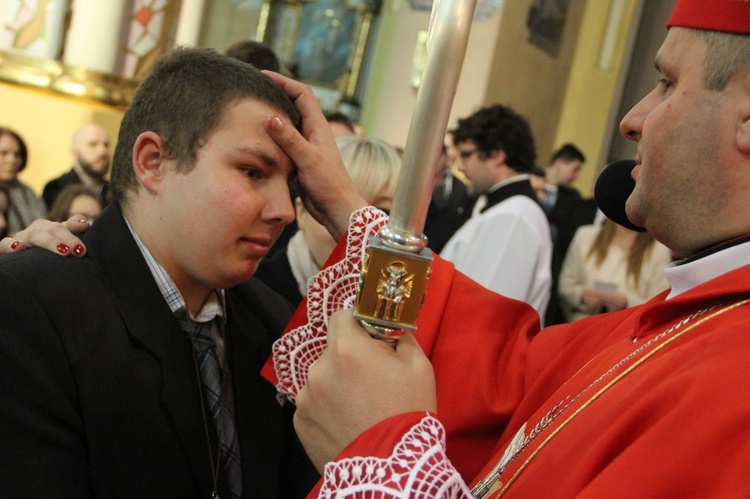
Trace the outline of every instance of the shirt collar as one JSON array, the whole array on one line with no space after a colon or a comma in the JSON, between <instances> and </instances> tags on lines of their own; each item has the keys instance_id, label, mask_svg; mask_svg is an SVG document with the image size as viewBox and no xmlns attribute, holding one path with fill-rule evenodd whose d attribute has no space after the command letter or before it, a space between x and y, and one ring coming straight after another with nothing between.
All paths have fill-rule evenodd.
<instances>
[{"instance_id":1,"label":"shirt collar","mask_svg":"<svg viewBox=\"0 0 750 499\"><path fill-rule=\"evenodd\" d=\"M498 183L489 188L484 194L488 195L506 185L516 182L530 179L530 174L519 174L513 176Z\"/></svg>"},{"instance_id":2,"label":"shirt collar","mask_svg":"<svg viewBox=\"0 0 750 499\"><path fill-rule=\"evenodd\" d=\"M126 223L153 276L160 291L174 315L178 317L187 317L197 322L207 322L212 320L216 317L226 317L225 311L226 306L224 289L216 289L211 292L197 314L193 315L188 310L184 299L169 274L153 256L137 235L127 218L123 215Z\"/></svg>"},{"instance_id":3,"label":"shirt collar","mask_svg":"<svg viewBox=\"0 0 750 499\"><path fill-rule=\"evenodd\" d=\"M750 264L750 241L743 241L716 252L708 252L704 256L670 264L665 269L665 275L670 285L671 289L667 299L677 296L712 279L746 265Z\"/></svg>"}]
</instances>

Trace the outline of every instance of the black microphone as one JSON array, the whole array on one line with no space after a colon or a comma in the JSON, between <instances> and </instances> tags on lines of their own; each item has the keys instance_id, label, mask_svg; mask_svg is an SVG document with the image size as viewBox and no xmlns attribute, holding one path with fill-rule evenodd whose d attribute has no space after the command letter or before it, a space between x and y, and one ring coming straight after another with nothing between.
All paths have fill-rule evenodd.
<instances>
[{"instance_id":1,"label":"black microphone","mask_svg":"<svg viewBox=\"0 0 750 499\"><path fill-rule=\"evenodd\" d=\"M634 160L620 160L612 163L603 170L597 179L594 191L594 196L601 211L611 220L618 224L634 231L645 232L645 228L635 225L628 219L625 209L625 203L635 187L635 183L630 174L636 164Z\"/></svg>"}]
</instances>

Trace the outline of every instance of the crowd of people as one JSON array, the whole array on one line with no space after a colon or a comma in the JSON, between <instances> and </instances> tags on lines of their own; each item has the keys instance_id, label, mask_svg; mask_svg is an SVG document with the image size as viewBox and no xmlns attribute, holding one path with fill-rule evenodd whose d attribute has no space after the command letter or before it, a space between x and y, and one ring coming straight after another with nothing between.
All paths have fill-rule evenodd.
<instances>
[{"instance_id":1,"label":"crowd of people","mask_svg":"<svg viewBox=\"0 0 750 499\"><path fill-rule=\"evenodd\" d=\"M337 126L321 111L309 86L209 50L182 48L156 62L123 118L110 170L108 143L92 125L73 136L74 168L48 185L60 190L52 204L63 223L39 220L48 210L20 200L33 191L17 179L29 155L19 134L0 128L0 229L10 236L0 241L0 291L2 376L0 380L0 490L3 496L69 496L290 497L473 497L744 496L750 494L749 449L743 424L750 416L750 381L742 368L750 352L747 342L750 197L750 3L733 0L677 0L656 64L659 84L621 120L621 134L638 145L632 176L636 184L623 209L638 232L599 219L595 206L570 187L586 157L571 143L554 152L547 169L538 168L532 130L524 118L506 106L490 105L458 121L450 133L431 204L443 210L459 184L466 193L448 209L456 225L435 257L417 330L390 344L373 340L347 310L356 289L341 284L358 272L368 240L386 223L400 161L396 148L370 137L335 137ZM291 275L289 299L272 290L282 272L263 260L297 213L300 231L277 254ZM541 328L553 302L571 323ZM299 383L290 390L281 378L290 372ZM51 251L22 251L33 244Z\"/></svg>"},{"instance_id":2,"label":"crowd of people","mask_svg":"<svg viewBox=\"0 0 750 499\"><path fill-rule=\"evenodd\" d=\"M2 234L11 235L29 226L37 218L48 218L55 221L65 221L75 213L83 216L92 223L106 205L107 181L110 162L109 139L108 132L101 126L94 124L88 124L75 131L72 137L70 150L73 160L71 171L49 181L44 187L42 197L38 196L33 189L19 179L19 174L27 167L29 152L25 142L18 132L6 127L0 127L0 185L3 190Z\"/></svg>"},{"instance_id":3,"label":"crowd of people","mask_svg":"<svg viewBox=\"0 0 750 499\"><path fill-rule=\"evenodd\" d=\"M566 292L559 294L559 278L570 241L578 226L593 223L596 206L571 186L586 159L574 145L566 144L554 153L544 178L539 183L533 134L525 119L506 106L486 107L459 122L458 127L449 131L435 177L434 190L425 225L430 248L474 280L499 293L532 304L547 325L579 319L583 309L594 310L585 294L568 292L570 277L565 282ZM3 159L3 235L15 234L39 217L62 223L77 214L92 224L108 203L110 156L110 139L104 127L89 123L74 132L71 142L72 168L46 183L41 200L16 176L26 165L29 153L21 136L9 129L0 129L0 155ZM297 305L306 291L307 281L320 270L334 244L322 234L291 186L297 217L286 227L256 276ZM354 121L339 111L324 114L332 132L349 149L356 147L380 148L380 157L389 156L390 174L382 173L382 193L365 186L364 198L388 213L397 180L398 148L355 134ZM623 276L610 273L614 265L627 258L627 247L624 254L611 257L595 278L623 294L631 291ZM361 189L357 179L374 177L383 160L376 161L362 165L346 163L349 173ZM648 278L650 286L641 286L640 301L629 300L627 306L639 303L666 287L666 280ZM588 253L566 264L580 269L592 253L589 247L577 249ZM641 274L656 268L652 265L632 277L636 287ZM664 258L654 258L654 266L662 262ZM594 279L589 276L586 285L592 285ZM575 216L585 211L586 217Z\"/></svg>"}]
</instances>

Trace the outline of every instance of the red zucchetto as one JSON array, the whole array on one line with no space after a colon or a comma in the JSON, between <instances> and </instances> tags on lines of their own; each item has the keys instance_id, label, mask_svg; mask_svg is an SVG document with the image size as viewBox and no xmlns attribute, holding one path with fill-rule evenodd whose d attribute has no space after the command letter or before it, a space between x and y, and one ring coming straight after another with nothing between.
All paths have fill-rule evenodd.
<instances>
[{"instance_id":1,"label":"red zucchetto","mask_svg":"<svg viewBox=\"0 0 750 499\"><path fill-rule=\"evenodd\" d=\"M750 0L678 0L667 23L667 28L676 27L681 27L715 31L746 34L750 33Z\"/></svg>"}]
</instances>

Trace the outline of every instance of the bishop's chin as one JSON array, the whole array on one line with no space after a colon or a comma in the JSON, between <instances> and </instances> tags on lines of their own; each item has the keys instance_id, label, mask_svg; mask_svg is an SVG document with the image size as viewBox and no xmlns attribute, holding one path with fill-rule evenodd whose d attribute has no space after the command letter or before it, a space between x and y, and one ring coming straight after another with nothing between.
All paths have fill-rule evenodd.
<instances>
[{"instance_id":1,"label":"bishop's chin","mask_svg":"<svg viewBox=\"0 0 750 499\"><path fill-rule=\"evenodd\" d=\"M625 210L624 210L628 220L634 225L638 227L646 227L645 221L645 217L643 213L644 210L642 204L637 201L634 194L631 194L628 198L625 204Z\"/></svg>"}]
</instances>

